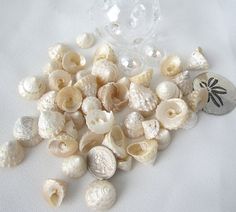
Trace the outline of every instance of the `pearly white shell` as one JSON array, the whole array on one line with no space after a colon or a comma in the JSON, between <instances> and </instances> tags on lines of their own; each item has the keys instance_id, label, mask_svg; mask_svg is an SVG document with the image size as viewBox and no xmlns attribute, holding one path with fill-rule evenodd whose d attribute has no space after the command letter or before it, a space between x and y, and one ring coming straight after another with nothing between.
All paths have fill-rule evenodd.
<instances>
[{"instance_id":1,"label":"pearly white shell","mask_svg":"<svg viewBox=\"0 0 236 212\"><path fill-rule=\"evenodd\" d=\"M160 69L161 73L165 76L170 77L174 76L182 71L182 64L181 60L178 56L172 55L165 57L161 60Z\"/></svg>"},{"instance_id":2,"label":"pearly white shell","mask_svg":"<svg viewBox=\"0 0 236 212\"><path fill-rule=\"evenodd\" d=\"M133 161L132 157L128 155L126 158L122 159L118 159L117 163L118 169L122 170L123 171L130 171L132 168L132 161Z\"/></svg>"},{"instance_id":3,"label":"pearly white shell","mask_svg":"<svg viewBox=\"0 0 236 212\"><path fill-rule=\"evenodd\" d=\"M49 47L48 52L49 58L54 61L62 61L62 59L65 54L66 53L71 50L70 49L70 48L64 44L60 43L58 43L56 44L51 47Z\"/></svg>"},{"instance_id":4,"label":"pearly white shell","mask_svg":"<svg viewBox=\"0 0 236 212\"><path fill-rule=\"evenodd\" d=\"M153 69L149 68L149 69L141 73L130 78L130 81L134 83L142 85L146 87L149 87L150 85L151 80L153 75Z\"/></svg>"},{"instance_id":5,"label":"pearly white shell","mask_svg":"<svg viewBox=\"0 0 236 212\"><path fill-rule=\"evenodd\" d=\"M55 71L55 70L59 70L63 69L61 61L53 60L52 60L43 67L43 74L48 75Z\"/></svg>"},{"instance_id":6,"label":"pearly white shell","mask_svg":"<svg viewBox=\"0 0 236 212\"><path fill-rule=\"evenodd\" d=\"M79 47L85 49L89 48L93 46L95 41L94 35L91 33L82 33L84 34L80 34L76 39L76 42Z\"/></svg>"},{"instance_id":7,"label":"pearly white shell","mask_svg":"<svg viewBox=\"0 0 236 212\"><path fill-rule=\"evenodd\" d=\"M64 126L63 132L64 132L69 135L75 139L77 139L79 135L79 133L72 119L70 120L65 123L65 128Z\"/></svg>"},{"instance_id":8,"label":"pearly white shell","mask_svg":"<svg viewBox=\"0 0 236 212\"><path fill-rule=\"evenodd\" d=\"M177 98L181 97L181 93L182 94L180 90L176 84L170 81L164 81L160 83L159 83L156 88L156 92L158 97L162 100L165 100L173 98Z\"/></svg>"},{"instance_id":9,"label":"pearly white shell","mask_svg":"<svg viewBox=\"0 0 236 212\"><path fill-rule=\"evenodd\" d=\"M56 101L57 91L50 91L46 93L39 99L39 100L37 104L37 108L40 112L49 111L58 111L59 109L57 105L55 99Z\"/></svg>"},{"instance_id":10,"label":"pearly white shell","mask_svg":"<svg viewBox=\"0 0 236 212\"><path fill-rule=\"evenodd\" d=\"M97 49L94 56L94 62L96 62L96 61L105 59L110 61L114 63L118 62L117 61L117 59L113 49L108 44L104 44L98 48Z\"/></svg>"},{"instance_id":11,"label":"pearly white shell","mask_svg":"<svg viewBox=\"0 0 236 212\"><path fill-rule=\"evenodd\" d=\"M72 120L74 123L78 131L80 129L84 126L85 122L85 120L83 114L79 111L77 111L73 113L66 112L64 113L66 120L67 121Z\"/></svg>"},{"instance_id":12,"label":"pearly white shell","mask_svg":"<svg viewBox=\"0 0 236 212\"><path fill-rule=\"evenodd\" d=\"M202 89L195 90L190 93L187 97L187 100L188 104L192 111L197 112L203 109L207 103L208 99L208 89L206 88L200 88Z\"/></svg>"},{"instance_id":13,"label":"pearly white shell","mask_svg":"<svg viewBox=\"0 0 236 212\"><path fill-rule=\"evenodd\" d=\"M188 62L187 69L190 70L205 70L209 68L209 66L208 62L203 53L202 49L199 47L196 49L195 49L193 53L192 53L190 58Z\"/></svg>"},{"instance_id":14,"label":"pearly white shell","mask_svg":"<svg viewBox=\"0 0 236 212\"><path fill-rule=\"evenodd\" d=\"M99 99L95 97L91 96L87 97L83 100L83 102L81 108L83 113L86 114L87 114L93 110L100 110L102 109L102 105Z\"/></svg>"},{"instance_id":15,"label":"pearly white shell","mask_svg":"<svg viewBox=\"0 0 236 212\"><path fill-rule=\"evenodd\" d=\"M156 138L156 137L158 134L160 127L159 122L155 119L150 119L152 120L147 120L142 122L142 125L144 130L144 134L146 139L152 139Z\"/></svg>"},{"instance_id":16,"label":"pearly white shell","mask_svg":"<svg viewBox=\"0 0 236 212\"><path fill-rule=\"evenodd\" d=\"M91 71L86 69L84 69L79 71L78 71L75 76L75 80L78 81L84 77L91 74Z\"/></svg>"},{"instance_id":17,"label":"pearly white shell","mask_svg":"<svg viewBox=\"0 0 236 212\"><path fill-rule=\"evenodd\" d=\"M171 135L169 130L162 128L161 128L158 133L157 137L156 137L158 144L158 150L162 150L166 149L171 142Z\"/></svg>"},{"instance_id":18,"label":"pearly white shell","mask_svg":"<svg viewBox=\"0 0 236 212\"><path fill-rule=\"evenodd\" d=\"M58 91L64 87L69 86L72 84L72 79L71 75L67 72L63 70L55 70L55 71L50 74L49 73L48 82L49 87L51 90L55 90Z\"/></svg>"}]
</instances>

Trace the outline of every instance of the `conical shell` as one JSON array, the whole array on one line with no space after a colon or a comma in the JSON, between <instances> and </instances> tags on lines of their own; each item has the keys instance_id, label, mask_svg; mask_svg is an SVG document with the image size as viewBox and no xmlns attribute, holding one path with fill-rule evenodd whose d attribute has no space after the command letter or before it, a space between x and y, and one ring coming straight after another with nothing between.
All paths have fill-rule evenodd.
<instances>
[{"instance_id":1,"label":"conical shell","mask_svg":"<svg viewBox=\"0 0 236 212\"><path fill-rule=\"evenodd\" d=\"M46 93L39 99L39 100L37 104L37 108L40 112L49 111L58 111L59 109L57 105L55 99L56 101L57 91L50 91Z\"/></svg>"},{"instance_id":2,"label":"conical shell","mask_svg":"<svg viewBox=\"0 0 236 212\"><path fill-rule=\"evenodd\" d=\"M63 70L57 70L55 71L50 74L49 73L48 82L49 87L51 90L55 90L58 91L64 87L69 86L72 84L72 79L71 75L67 72Z\"/></svg>"},{"instance_id":3,"label":"conical shell","mask_svg":"<svg viewBox=\"0 0 236 212\"><path fill-rule=\"evenodd\" d=\"M132 161L133 161L132 157L128 155L126 158L122 159L118 159L117 163L118 169L122 170L123 171L130 171L132 168Z\"/></svg>"},{"instance_id":4,"label":"conical shell","mask_svg":"<svg viewBox=\"0 0 236 212\"><path fill-rule=\"evenodd\" d=\"M85 49L89 48L93 46L95 41L94 35L91 33L82 33L84 34L80 34L76 39L76 42L79 47Z\"/></svg>"},{"instance_id":5,"label":"conical shell","mask_svg":"<svg viewBox=\"0 0 236 212\"><path fill-rule=\"evenodd\" d=\"M169 145L171 142L171 135L169 131L169 130L163 128L161 129L160 129L156 138L158 143L158 150L161 150L159 151L166 149Z\"/></svg>"},{"instance_id":6,"label":"conical shell","mask_svg":"<svg viewBox=\"0 0 236 212\"><path fill-rule=\"evenodd\" d=\"M188 104L192 111L197 112L203 109L207 103L208 99L208 92L207 88L200 88L200 89L192 91L188 96L187 98Z\"/></svg>"},{"instance_id":7,"label":"conical shell","mask_svg":"<svg viewBox=\"0 0 236 212\"><path fill-rule=\"evenodd\" d=\"M126 87L128 88L126 89L129 89L131 81L126 77L123 77L116 82Z\"/></svg>"},{"instance_id":8,"label":"conical shell","mask_svg":"<svg viewBox=\"0 0 236 212\"><path fill-rule=\"evenodd\" d=\"M146 87L149 87L150 85L151 80L153 75L153 69L149 68L149 69L141 73L130 78L130 81L137 84L142 85Z\"/></svg>"},{"instance_id":9,"label":"conical shell","mask_svg":"<svg viewBox=\"0 0 236 212\"><path fill-rule=\"evenodd\" d=\"M202 49L199 46L191 55L191 56L188 62L187 69L190 70L206 70L210 67L209 66L208 62L203 53Z\"/></svg>"},{"instance_id":10,"label":"conical shell","mask_svg":"<svg viewBox=\"0 0 236 212\"><path fill-rule=\"evenodd\" d=\"M82 112L85 114L87 114L93 110L100 110L102 109L102 105L99 99L93 96L88 96L90 97L86 97L83 101L81 108L82 108Z\"/></svg>"},{"instance_id":11,"label":"conical shell","mask_svg":"<svg viewBox=\"0 0 236 212\"><path fill-rule=\"evenodd\" d=\"M172 55L170 56L168 56L162 59L160 66L160 70L163 75L169 77L175 76L176 75L182 71L182 64L181 60L178 56Z\"/></svg>"},{"instance_id":12,"label":"conical shell","mask_svg":"<svg viewBox=\"0 0 236 212\"><path fill-rule=\"evenodd\" d=\"M157 85L156 89L156 93L159 98L159 99L164 100L170 99L173 98L181 98L182 96L182 94L180 90L176 84L170 81L163 81Z\"/></svg>"},{"instance_id":13,"label":"conical shell","mask_svg":"<svg viewBox=\"0 0 236 212\"><path fill-rule=\"evenodd\" d=\"M63 132L64 132L69 135L75 139L77 139L79 135L79 133L73 121L74 120L70 120L65 123L65 128L64 126Z\"/></svg>"},{"instance_id":14,"label":"conical shell","mask_svg":"<svg viewBox=\"0 0 236 212\"><path fill-rule=\"evenodd\" d=\"M78 131L80 129L84 126L85 122L85 119L83 115L80 111L77 111L73 113L66 112L64 113L66 120L67 121L68 121L72 120L74 123Z\"/></svg>"},{"instance_id":15,"label":"conical shell","mask_svg":"<svg viewBox=\"0 0 236 212\"><path fill-rule=\"evenodd\" d=\"M49 58L53 61L62 61L62 59L65 54L66 53L71 50L70 49L70 48L64 44L60 43L58 43L56 44L51 47L49 47L48 52Z\"/></svg>"},{"instance_id":16,"label":"conical shell","mask_svg":"<svg viewBox=\"0 0 236 212\"><path fill-rule=\"evenodd\" d=\"M94 62L96 62L96 61L105 59L110 61L114 63L118 62L117 61L117 58L115 54L113 49L107 44L104 44L98 48L95 53L94 58Z\"/></svg>"},{"instance_id":17,"label":"conical shell","mask_svg":"<svg viewBox=\"0 0 236 212\"><path fill-rule=\"evenodd\" d=\"M158 134L160 127L159 122L155 119L150 119L152 120L147 120L142 122L142 125L144 130L144 134L146 139L152 139L156 138L156 137Z\"/></svg>"},{"instance_id":18,"label":"conical shell","mask_svg":"<svg viewBox=\"0 0 236 212\"><path fill-rule=\"evenodd\" d=\"M59 70L63 69L61 61L52 60L43 67L43 74L48 75L55 71L55 70Z\"/></svg>"}]
</instances>

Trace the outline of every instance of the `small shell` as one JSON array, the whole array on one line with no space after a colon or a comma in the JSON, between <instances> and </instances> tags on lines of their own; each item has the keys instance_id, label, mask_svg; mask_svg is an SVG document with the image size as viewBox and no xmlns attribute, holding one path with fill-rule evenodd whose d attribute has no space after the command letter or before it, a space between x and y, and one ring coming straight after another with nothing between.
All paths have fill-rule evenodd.
<instances>
[{"instance_id":1,"label":"small shell","mask_svg":"<svg viewBox=\"0 0 236 212\"><path fill-rule=\"evenodd\" d=\"M24 98L28 100L36 100L40 98L46 91L46 85L44 81L37 77L28 77L24 79L19 83L18 90L20 95Z\"/></svg>"},{"instance_id":2,"label":"small shell","mask_svg":"<svg viewBox=\"0 0 236 212\"><path fill-rule=\"evenodd\" d=\"M118 159L117 165L119 167L117 168L123 171L130 171L132 168L132 161L133 161L132 157L128 155L126 158L122 159Z\"/></svg>"},{"instance_id":3,"label":"small shell","mask_svg":"<svg viewBox=\"0 0 236 212\"><path fill-rule=\"evenodd\" d=\"M48 80L49 87L51 90L55 90L58 91L64 87L69 86L72 84L72 79L71 75L67 72L63 70L57 70L53 72L49 75Z\"/></svg>"},{"instance_id":4,"label":"small shell","mask_svg":"<svg viewBox=\"0 0 236 212\"><path fill-rule=\"evenodd\" d=\"M208 92L207 88L200 88L202 89L195 90L190 93L187 98L189 107L190 107L192 111L197 112L203 109L207 103L208 99Z\"/></svg>"},{"instance_id":5,"label":"small shell","mask_svg":"<svg viewBox=\"0 0 236 212\"><path fill-rule=\"evenodd\" d=\"M108 112L100 110L92 110L86 117L86 123L89 129L93 132L99 134L103 134L109 132L111 129L114 121L114 117L113 112Z\"/></svg>"},{"instance_id":6,"label":"small shell","mask_svg":"<svg viewBox=\"0 0 236 212\"><path fill-rule=\"evenodd\" d=\"M78 147L78 142L72 137L64 133L61 134L49 140L48 144L48 148L51 153L56 156L61 157L67 157L72 155L77 151Z\"/></svg>"},{"instance_id":7,"label":"small shell","mask_svg":"<svg viewBox=\"0 0 236 212\"><path fill-rule=\"evenodd\" d=\"M77 139L79 135L79 133L73 121L74 120L70 120L69 122L68 120L65 124L65 128L64 126L63 132L64 132L69 135L75 139Z\"/></svg>"},{"instance_id":8,"label":"small shell","mask_svg":"<svg viewBox=\"0 0 236 212\"><path fill-rule=\"evenodd\" d=\"M142 124L144 130L144 134L146 139L154 139L158 134L160 127L159 122L155 119L150 119L152 120L143 121Z\"/></svg>"},{"instance_id":9,"label":"small shell","mask_svg":"<svg viewBox=\"0 0 236 212\"><path fill-rule=\"evenodd\" d=\"M75 87L69 86L70 87L65 87L59 91L56 97L56 102L59 108L64 111L67 112L76 112L80 107L82 103L82 95L80 91L80 90Z\"/></svg>"},{"instance_id":10,"label":"small shell","mask_svg":"<svg viewBox=\"0 0 236 212\"><path fill-rule=\"evenodd\" d=\"M190 70L207 70L209 67L209 65L205 57L201 48L199 46L192 54L188 62L187 69Z\"/></svg>"},{"instance_id":11,"label":"small shell","mask_svg":"<svg viewBox=\"0 0 236 212\"><path fill-rule=\"evenodd\" d=\"M56 70L60 70L63 69L61 61L58 61L52 60L43 67L43 72L45 75L49 75L50 74Z\"/></svg>"},{"instance_id":12,"label":"small shell","mask_svg":"<svg viewBox=\"0 0 236 212\"><path fill-rule=\"evenodd\" d=\"M76 38L76 42L79 47L85 49L89 48L93 46L95 41L94 35L91 33L84 33L80 35Z\"/></svg>"},{"instance_id":13,"label":"small shell","mask_svg":"<svg viewBox=\"0 0 236 212\"><path fill-rule=\"evenodd\" d=\"M16 166L21 163L25 156L25 153L23 148L19 143L18 141L9 141L11 142L7 142L0 145L0 167L11 167Z\"/></svg>"},{"instance_id":14,"label":"small shell","mask_svg":"<svg viewBox=\"0 0 236 212\"><path fill-rule=\"evenodd\" d=\"M186 121L183 126L180 127L183 129L190 129L195 127L198 121L198 117L196 112L190 112L189 115L189 117Z\"/></svg>"},{"instance_id":15,"label":"small shell","mask_svg":"<svg viewBox=\"0 0 236 212\"><path fill-rule=\"evenodd\" d=\"M117 58L115 54L113 49L107 44L104 44L98 48L95 53L94 58L94 62L96 62L96 61L105 59L110 61L114 63L118 62L117 61Z\"/></svg>"},{"instance_id":16,"label":"small shell","mask_svg":"<svg viewBox=\"0 0 236 212\"><path fill-rule=\"evenodd\" d=\"M171 135L169 131L169 130L163 128L161 129L160 129L158 134L156 138L158 143L158 150L162 150L166 149L171 142Z\"/></svg>"},{"instance_id":17,"label":"small shell","mask_svg":"<svg viewBox=\"0 0 236 212\"><path fill-rule=\"evenodd\" d=\"M39 130L38 128L39 134L42 138L47 139L53 138L53 137L58 135L63 129L65 125L65 119L64 115L58 112L54 111L49 111L45 112L42 112L40 115L38 124Z\"/></svg>"},{"instance_id":18,"label":"small shell","mask_svg":"<svg viewBox=\"0 0 236 212\"><path fill-rule=\"evenodd\" d=\"M103 85L109 82L116 82L118 79L119 75L119 71L117 65L107 60L99 60L93 64L92 71L91 73L95 76L97 77L98 84Z\"/></svg>"},{"instance_id":19,"label":"small shell","mask_svg":"<svg viewBox=\"0 0 236 212\"><path fill-rule=\"evenodd\" d=\"M125 130L126 135L130 138L136 138L140 137L144 134L144 130L142 125L142 121L144 121L144 117L139 113L137 112L133 112L129 114L128 114L124 122Z\"/></svg>"},{"instance_id":20,"label":"small shell","mask_svg":"<svg viewBox=\"0 0 236 212\"><path fill-rule=\"evenodd\" d=\"M90 97L86 97L83 101L81 108L82 108L82 112L85 114L87 114L93 110L100 110L102 109L102 105L99 99L93 96L88 96Z\"/></svg>"},{"instance_id":21,"label":"small shell","mask_svg":"<svg viewBox=\"0 0 236 212\"><path fill-rule=\"evenodd\" d=\"M64 113L65 115L66 121L72 120L74 123L78 131L80 129L84 126L85 122L85 120L83 114L79 111L75 111L77 112L71 113L66 112Z\"/></svg>"},{"instance_id":22,"label":"small shell","mask_svg":"<svg viewBox=\"0 0 236 212\"><path fill-rule=\"evenodd\" d=\"M41 138L38 133L38 118L34 117L25 116L20 118L19 118L15 123L13 131L14 138L20 142L23 146L30 147L34 146L41 142L42 139Z\"/></svg>"},{"instance_id":23,"label":"small shell","mask_svg":"<svg viewBox=\"0 0 236 212\"><path fill-rule=\"evenodd\" d=\"M86 161L83 156L78 155L74 155L64 159L64 160L62 164L62 171L65 175L70 177L73 178L79 178L85 174L87 170L87 165Z\"/></svg>"},{"instance_id":24,"label":"small shell","mask_svg":"<svg viewBox=\"0 0 236 212\"><path fill-rule=\"evenodd\" d=\"M48 49L48 54L50 59L54 61L62 61L62 59L65 54L66 53L71 50L69 48L69 47L63 44L59 43L56 44Z\"/></svg>"},{"instance_id":25,"label":"small shell","mask_svg":"<svg viewBox=\"0 0 236 212\"><path fill-rule=\"evenodd\" d=\"M89 184L89 185L86 190L85 197L86 202L88 207L94 210L97 210L101 211L110 209L114 204L116 200L116 190L114 186L109 182L105 180L96 180Z\"/></svg>"},{"instance_id":26,"label":"small shell","mask_svg":"<svg viewBox=\"0 0 236 212\"><path fill-rule=\"evenodd\" d=\"M71 74L75 74L80 70L86 65L86 61L85 57L72 51L69 51L64 55L62 59L62 63L63 69L64 69Z\"/></svg>"},{"instance_id":27,"label":"small shell","mask_svg":"<svg viewBox=\"0 0 236 212\"><path fill-rule=\"evenodd\" d=\"M165 76L170 77L174 76L181 72L182 70L182 64L181 59L177 56L168 56L164 58L163 58L162 62L161 60L160 69L161 73Z\"/></svg>"},{"instance_id":28,"label":"small shell","mask_svg":"<svg viewBox=\"0 0 236 212\"><path fill-rule=\"evenodd\" d=\"M189 110L187 105L185 101L181 99L177 98L173 98L175 99L171 99L164 101L162 101L158 106L156 112L156 117L161 124L167 129L171 130L175 130L179 128L185 123L188 118L189 114Z\"/></svg>"},{"instance_id":29,"label":"small shell","mask_svg":"<svg viewBox=\"0 0 236 212\"><path fill-rule=\"evenodd\" d=\"M128 154L135 158L138 161L144 164L154 164L155 160L156 160L157 154L158 144L156 140L144 140L146 141L132 143L127 146L127 150Z\"/></svg>"},{"instance_id":30,"label":"small shell","mask_svg":"<svg viewBox=\"0 0 236 212\"><path fill-rule=\"evenodd\" d=\"M84 77L91 74L91 71L86 69L84 69L79 71L78 71L75 76L76 81L78 81Z\"/></svg>"},{"instance_id":31,"label":"small shell","mask_svg":"<svg viewBox=\"0 0 236 212\"><path fill-rule=\"evenodd\" d=\"M44 182L43 189L43 193L46 201L53 207L59 207L61 204L64 198L66 190L66 186L67 186L65 182L60 180L52 179L48 179Z\"/></svg>"},{"instance_id":32,"label":"small shell","mask_svg":"<svg viewBox=\"0 0 236 212\"><path fill-rule=\"evenodd\" d=\"M153 75L153 68L152 70L151 68L141 73L130 78L130 81L137 84L142 85L146 87L149 87L150 85L151 80Z\"/></svg>"},{"instance_id":33,"label":"small shell","mask_svg":"<svg viewBox=\"0 0 236 212\"><path fill-rule=\"evenodd\" d=\"M162 81L161 83L157 85L156 90L157 95L161 100L165 100L173 98L177 98L181 97L181 93L182 94L180 90L176 84L170 81Z\"/></svg>"},{"instance_id":34,"label":"small shell","mask_svg":"<svg viewBox=\"0 0 236 212\"><path fill-rule=\"evenodd\" d=\"M39 99L39 100L37 104L37 108L40 112L49 111L58 111L59 109L57 105L55 100L56 100L57 91L50 91L46 93Z\"/></svg>"}]
</instances>

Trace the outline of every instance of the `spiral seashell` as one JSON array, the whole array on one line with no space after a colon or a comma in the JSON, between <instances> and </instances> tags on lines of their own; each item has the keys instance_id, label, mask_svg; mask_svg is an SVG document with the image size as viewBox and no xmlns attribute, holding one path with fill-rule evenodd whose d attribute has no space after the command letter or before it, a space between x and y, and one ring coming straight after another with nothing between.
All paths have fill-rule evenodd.
<instances>
[{"instance_id":1,"label":"spiral seashell","mask_svg":"<svg viewBox=\"0 0 236 212\"><path fill-rule=\"evenodd\" d=\"M132 168L132 161L133 161L131 156L128 155L127 157L122 159L118 159L117 163L118 169L122 170L123 171L130 171Z\"/></svg>"},{"instance_id":2,"label":"spiral seashell","mask_svg":"<svg viewBox=\"0 0 236 212\"><path fill-rule=\"evenodd\" d=\"M66 112L64 113L66 121L68 121L72 120L74 123L78 131L80 129L84 126L85 122L85 120L83 114L79 111L77 111L72 113Z\"/></svg>"},{"instance_id":3,"label":"spiral seashell","mask_svg":"<svg viewBox=\"0 0 236 212\"><path fill-rule=\"evenodd\" d=\"M49 111L58 111L59 109L56 103L56 101L57 91L50 91L46 93L39 99L39 100L37 104L37 108L40 112Z\"/></svg>"},{"instance_id":4,"label":"spiral seashell","mask_svg":"<svg viewBox=\"0 0 236 212\"><path fill-rule=\"evenodd\" d=\"M174 98L164 101L162 101L158 106L156 110L156 117L157 119L166 129L171 130L175 130L179 128L185 123L188 118L189 114L189 111L188 106L184 100L178 98Z\"/></svg>"},{"instance_id":5,"label":"spiral seashell","mask_svg":"<svg viewBox=\"0 0 236 212\"><path fill-rule=\"evenodd\" d=\"M65 123L65 128L64 126L63 132L69 135L75 139L77 139L79 135L79 133L73 121L74 120L70 120Z\"/></svg>"},{"instance_id":6,"label":"spiral seashell","mask_svg":"<svg viewBox=\"0 0 236 212\"><path fill-rule=\"evenodd\" d=\"M48 179L44 182L43 189L43 194L46 201L53 207L59 207L61 204L65 196L65 192L66 192L67 185L64 181L55 179Z\"/></svg>"},{"instance_id":7,"label":"spiral seashell","mask_svg":"<svg viewBox=\"0 0 236 212\"><path fill-rule=\"evenodd\" d=\"M156 138L156 137L158 134L160 127L159 122L155 119L150 119L152 120L147 120L142 122L142 125L144 130L144 134L146 139L152 139Z\"/></svg>"},{"instance_id":8,"label":"spiral seashell","mask_svg":"<svg viewBox=\"0 0 236 212\"><path fill-rule=\"evenodd\" d=\"M161 150L159 151L166 149L169 145L171 142L171 135L169 131L169 130L163 128L162 127L159 131L157 136L156 137L158 144L158 150Z\"/></svg>"},{"instance_id":9,"label":"spiral seashell","mask_svg":"<svg viewBox=\"0 0 236 212\"><path fill-rule=\"evenodd\" d=\"M210 67L209 66L208 62L203 53L202 49L199 46L198 48L194 50L194 51L191 55L190 59L189 59L187 67L188 70L206 70Z\"/></svg>"},{"instance_id":10,"label":"spiral seashell","mask_svg":"<svg viewBox=\"0 0 236 212\"><path fill-rule=\"evenodd\" d=\"M146 140L144 141L132 143L127 146L127 150L128 154L138 161L144 164L154 164L155 160L156 160L157 154L158 144L156 140Z\"/></svg>"},{"instance_id":11,"label":"spiral seashell","mask_svg":"<svg viewBox=\"0 0 236 212\"><path fill-rule=\"evenodd\" d=\"M92 47L94 45L95 41L94 35L91 33L82 33L84 34L80 34L76 39L76 42L79 47L85 49Z\"/></svg>"},{"instance_id":12,"label":"spiral seashell","mask_svg":"<svg viewBox=\"0 0 236 212\"><path fill-rule=\"evenodd\" d=\"M46 85L44 81L37 77L28 77L24 79L19 83L18 89L19 95L28 100L36 100L40 98L46 91Z\"/></svg>"},{"instance_id":13,"label":"spiral seashell","mask_svg":"<svg viewBox=\"0 0 236 212\"><path fill-rule=\"evenodd\" d=\"M182 94L180 90L176 84L170 81L165 81L161 82L161 83L157 85L156 89L156 93L159 98L159 99L163 100L167 100L173 98L181 98Z\"/></svg>"},{"instance_id":14,"label":"spiral seashell","mask_svg":"<svg viewBox=\"0 0 236 212\"><path fill-rule=\"evenodd\" d=\"M168 56L162 59L160 66L160 70L163 75L168 77L172 77L176 75L182 71L182 64L181 60L178 56L170 55L172 56Z\"/></svg>"},{"instance_id":15,"label":"spiral seashell","mask_svg":"<svg viewBox=\"0 0 236 212\"><path fill-rule=\"evenodd\" d=\"M53 61L59 61L61 62L63 57L65 54L66 53L71 50L70 49L70 48L64 44L60 43L56 43L58 44L53 45L55 46L49 47L48 52L49 58Z\"/></svg>"},{"instance_id":16,"label":"spiral seashell","mask_svg":"<svg viewBox=\"0 0 236 212\"><path fill-rule=\"evenodd\" d=\"M98 61L99 60L104 60L102 59L108 60L114 63L118 62L117 61L117 58L115 54L113 49L108 44L104 44L98 48L97 49L94 56L94 62Z\"/></svg>"},{"instance_id":17,"label":"spiral seashell","mask_svg":"<svg viewBox=\"0 0 236 212\"><path fill-rule=\"evenodd\" d=\"M149 87L150 85L151 80L153 75L153 70L154 69L150 68L149 69L141 73L130 78L130 81L136 84L142 85L146 87Z\"/></svg>"},{"instance_id":18,"label":"spiral seashell","mask_svg":"<svg viewBox=\"0 0 236 212\"><path fill-rule=\"evenodd\" d=\"M71 75L67 72L63 70L55 70L55 71L50 74L49 73L48 82L49 87L51 90L55 90L58 91L64 87L69 86L72 84L72 79Z\"/></svg>"},{"instance_id":19,"label":"spiral seashell","mask_svg":"<svg viewBox=\"0 0 236 212\"><path fill-rule=\"evenodd\" d=\"M25 156L25 153L23 148L19 143L18 141L11 141L9 142L5 142L7 143L0 144L0 167L13 167L19 165L23 160Z\"/></svg>"},{"instance_id":20,"label":"spiral seashell","mask_svg":"<svg viewBox=\"0 0 236 212\"><path fill-rule=\"evenodd\" d=\"M87 115L87 114L93 110L100 110L102 109L102 105L99 99L93 96L88 96L90 97L86 97L83 101L81 108L83 113Z\"/></svg>"},{"instance_id":21,"label":"spiral seashell","mask_svg":"<svg viewBox=\"0 0 236 212\"><path fill-rule=\"evenodd\" d=\"M198 121L198 117L196 112L190 112L189 115L188 119L186 121L181 128L187 130L187 129L191 129L191 128L195 127Z\"/></svg>"},{"instance_id":22,"label":"spiral seashell","mask_svg":"<svg viewBox=\"0 0 236 212\"><path fill-rule=\"evenodd\" d=\"M203 109L207 103L208 101L208 92L207 88L200 88L200 89L192 91L187 97L187 100L188 104L192 111L197 112Z\"/></svg>"},{"instance_id":23,"label":"spiral seashell","mask_svg":"<svg viewBox=\"0 0 236 212\"><path fill-rule=\"evenodd\" d=\"M61 61L53 60L52 60L43 67L43 74L48 75L55 71L55 70L59 70L63 69Z\"/></svg>"}]
</instances>

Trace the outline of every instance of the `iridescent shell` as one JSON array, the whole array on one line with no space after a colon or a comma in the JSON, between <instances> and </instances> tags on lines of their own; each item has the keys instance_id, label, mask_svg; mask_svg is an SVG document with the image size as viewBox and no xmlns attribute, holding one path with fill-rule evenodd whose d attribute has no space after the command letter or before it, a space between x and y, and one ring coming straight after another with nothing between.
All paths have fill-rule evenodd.
<instances>
[{"instance_id":1,"label":"iridescent shell","mask_svg":"<svg viewBox=\"0 0 236 212\"><path fill-rule=\"evenodd\" d=\"M96 62L96 61L105 59L110 61L114 63L118 62L117 61L117 59L113 49L108 44L104 44L98 48L97 49L94 56L94 62Z\"/></svg>"},{"instance_id":2,"label":"iridescent shell","mask_svg":"<svg viewBox=\"0 0 236 212\"><path fill-rule=\"evenodd\" d=\"M160 127L159 122L155 119L150 119L152 120L147 120L142 122L142 125L144 130L144 134L146 139L153 139L157 137L155 136L157 136L160 129Z\"/></svg>"},{"instance_id":3,"label":"iridescent shell","mask_svg":"<svg viewBox=\"0 0 236 212\"><path fill-rule=\"evenodd\" d=\"M160 70L163 75L169 77L175 76L176 75L182 71L182 64L181 60L178 56L172 55L170 56L168 56L162 59L160 66Z\"/></svg>"},{"instance_id":4,"label":"iridescent shell","mask_svg":"<svg viewBox=\"0 0 236 212\"><path fill-rule=\"evenodd\" d=\"M48 52L49 58L53 61L62 61L62 59L65 54L66 53L71 50L70 49L70 48L64 44L60 43L56 43L58 44L53 45L55 46L49 47Z\"/></svg>"},{"instance_id":5,"label":"iridescent shell","mask_svg":"<svg viewBox=\"0 0 236 212\"><path fill-rule=\"evenodd\" d=\"M85 122L85 119L83 115L80 111L77 111L73 113L66 112L64 113L66 120L67 121L68 121L72 120L74 123L78 131L80 129L84 126Z\"/></svg>"},{"instance_id":6,"label":"iridescent shell","mask_svg":"<svg viewBox=\"0 0 236 212\"><path fill-rule=\"evenodd\" d=\"M191 56L188 62L187 69L190 70L206 70L210 67L209 66L208 62L203 53L202 49L199 46L191 55Z\"/></svg>"},{"instance_id":7,"label":"iridescent shell","mask_svg":"<svg viewBox=\"0 0 236 212\"><path fill-rule=\"evenodd\" d=\"M86 114L87 114L93 110L100 110L102 109L102 105L99 99L93 96L88 96L90 97L86 97L83 101L81 108L83 113Z\"/></svg>"},{"instance_id":8,"label":"iridescent shell","mask_svg":"<svg viewBox=\"0 0 236 212\"><path fill-rule=\"evenodd\" d=\"M176 84L170 81L163 81L157 85L156 90L157 95L161 100L165 100L173 98L180 98L182 97L182 93Z\"/></svg>"},{"instance_id":9,"label":"iridescent shell","mask_svg":"<svg viewBox=\"0 0 236 212\"><path fill-rule=\"evenodd\" d=\"M188 104L192 111L197 112L203 109L207 103L208 99L208 92L207 88L200 88L200 89L192 91L188 96L187 98Z\"/></svg>"},{"instance_id":10,"label":"iridescent shell","mask_svg":"<svg viewBox=\"0 0 236 212\"><path fill-rule=\"evenodd\" d=\"M37 108L40 112L49 111L58 111L59 109L56 103L56 101L57 91L50 91L46 93L39 99L39 100L37 104Z\"/></svg>"},{"instance_id":11,"label":"iridescent shell","mask_svg":"<svg viewBox=\"0 0 236 212\"><path fill-rule=\"evenodd\" d=\"M158 133L157 137L156 137L158 144L158 150L161 150L159 151L166 149L169 145L171 142L171 135L169 130L162 128L161 128Z\"/></svg>"},{"instance_id":12,"label":"iridescent shell","mask_svg":"<svg viewBox=\"0 0 236 212\"><path fill-rule=\"evenodd\" d=\"M50 74L49 73L48 82L49 87L51 90L55 90L58 91L64 87L69 86L72 84L72 79L71 75L67 72L63 70L55 70L55 71Z\"/></svg>"},{"instance_id":13,"label":"iridescent shell","mask_svg":"<svg viewBox=\"0 0 236 212\"><path fill-rule=\"evenodd\" d=\"M80 34L76 39L76 42L79 47L85 49L89 48L93 46L95 41L94 35L91 33L84 33Z\"/></svg>"},{"instance_id":14,"label":"iridescent shell","mask_svg":"<svg viewBox=\"0 0 236 212\"><path fill-rule=\"evenodd\" d=\"M141 73L130 78L130 81L134 83L142 85L146 87L149 87L150 85L151 80L153 75L153 69L149 68L149 69Z\"/></svg>"}]
</instances>

